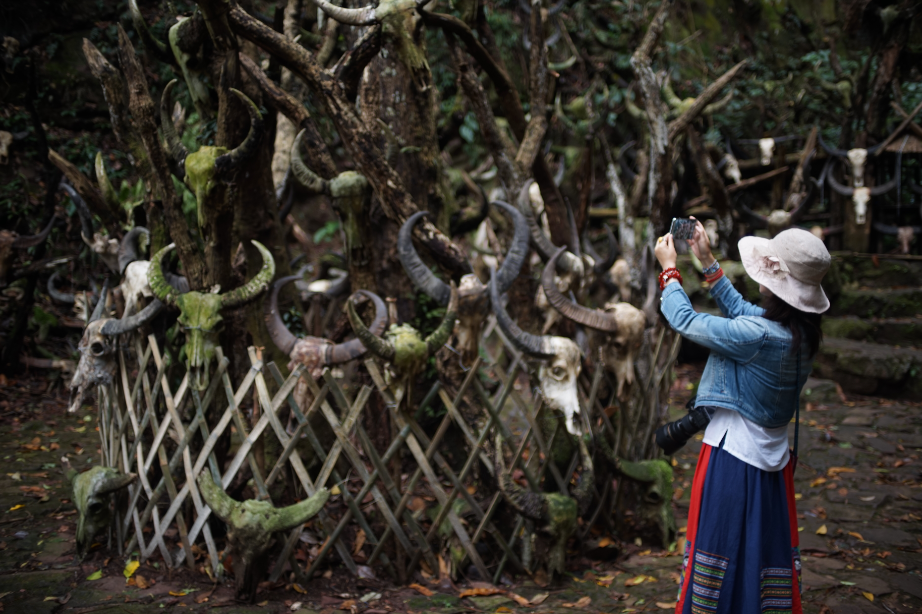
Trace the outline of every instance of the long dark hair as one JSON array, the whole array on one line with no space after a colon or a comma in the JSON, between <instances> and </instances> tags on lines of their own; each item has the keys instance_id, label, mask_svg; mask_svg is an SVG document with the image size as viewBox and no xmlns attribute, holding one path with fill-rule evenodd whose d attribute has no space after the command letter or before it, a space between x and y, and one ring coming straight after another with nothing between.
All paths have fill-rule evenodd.
<instances>
[{"instance_id":1,"label":"long dark hair","mask_svg":"<svg viewBox=\"0 0 922 614\"><path fill-rule=\"evenodd\" d=\"M823 335L821 327L822 314L805 312L790 305L774 295L763 298L762 305L765 310L763 317L778 323L790 330L792 337L792 346L799 349L805 343L808 347L810 357L815 356L818 351Z\"/></svg>"}]
</instances>

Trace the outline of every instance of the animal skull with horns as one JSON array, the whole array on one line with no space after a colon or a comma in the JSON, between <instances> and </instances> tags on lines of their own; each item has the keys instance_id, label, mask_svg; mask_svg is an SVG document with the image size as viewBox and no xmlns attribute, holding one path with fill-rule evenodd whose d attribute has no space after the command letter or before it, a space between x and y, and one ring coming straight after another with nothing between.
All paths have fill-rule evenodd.
<instances>
[{"instance_id":1,"label":"animal skull with horns","mask_svg":"<svg viewBox=\"0 0 922 614\"><path fill-rule=\"evenodd\" d=\"M867 215L868 205L871 197L880 196L895 188L899 180L899 169L897 169L897 175L887 183L872 187L852 187L844 186L836 180L834 173L828 173L828 179L831 187L838 193L845 196L851 197L853 203L856 223L860 225L865 224Z\"/></svg>"},{"instance_id":2,"label":"animal skull with horns","mask_svg":"<svg viewBox=\"0 0 922 614\"><path fill-rule=\"evenodd\" d=\"M389 364L388 374L389 384L395 386L396 396L402 396L408 382L425 368L426 363L447 341L454 327L457 312L458 298L457 289L453 282L450 288L450 298L444 318L437 329L423 340L418 331L408 324L392 324L383 338L377 336L367 328L356 312L353 302L354 295L347 299L347 315L356 336L365 348ZM380 299L370 292L364 291L366 296L371 295L376 304Z\"/></svg>"},{"instance_id":3,"label":"animal skull with horns","mask_svg":"<svg viewBox=\"0 0 922 614\"><path fill-rule=\"evenodd\" d=\"M236 596L242 600L255 601L258 586L268 567L268 552L275 541L274 536L300 526L319 513L329 498L330 492L325 488L317 491L307 499L284 508L274 508L270 502L257 500L235 501L213 479L207 468L198 476L198 483L205 502L228 527L228 542L233 555Z\"/></svg>"},{"instance_id":4,"label":"animal skull with horns","mask_svg":"<svg viewBox=\"0 0 922 614\"><path fill-rule=\"evenodd\" d=\"M609 302L603 310L590 309L569 300L558 290L554 280L554 272L557 260L566 248L560 248L547 263L542 274L542 285L550 304L564 316L573 321L603 334L598 347L604 367L616 376L617 384L617 397L623 400L626 389L634 382L634 361L636 353L642 344L646 318L643 312L630 304L622 302Z\"/></svg>"},{"instance_id":5,"label":"animal skull with horns","mask_svg":"<svg viewBox=\"0 0 922 614\"><path fill-rule=\"evenodd\" d=\"M278 295L281 288L288 283L301 279L297 274L279 279L274 284L269 298L264 307L264 317L269 334L272 340L281 351L289 355L291 361L289 368L297 364L305 364L314 380L319 378L324 367L341 364L360 357L367 351L359 339L353 339L344 343L334 343L324 338L309 336L299 339L289 331L282 320L278 307ZM375 307L375 318L368 330L374 335L379 337L384 329L388 316L385 304L376 294L360 289L356 294L370 299Z\"/></svg>"},{"instance_id":6,"label":"animal skull with horns","mask_svg":"<svg viewBox=\"0 0 922 614\"><path fill-rule=\"evenodd\" d=\"M489 297L486 288L475 274L467 274L461 278L458 290L458 318L455 347L461 357L462 364L469 365L477 358L482 328L489 311ZM448 305L451 298L451 287L439 279L424 263L413 247L412 232L415 225L428 212L417 212L408 219L399 231L397 248L398 256L405 271L416 287L441 305ZM513 219L514 237L501 267L496 274L501 293L505 292L517 277L528 252L528 227L524 216L512 206L502 201L494 201L492 204L502 209Z\"/></svg>"},{"instance_id":7,"label":"animal skull with horns","mask_svg":"<svg viewBox=\"0 0 922 614\"><path fill-rule=\"evenodd\" d=\"M197 219L199 227L204 227L206 216L205 206L207 197L216 186L218 181L228 178L231 172L256 153L264 128L264 122L255 104L241 92L235 89L229 88L244 105L248 112L251 124L249 132L242 143L230 152L225 147L203 146L191 154L181 142L173 124L170 109L172 90L176 82L175 78L167 84L163 92L160 109L161 117L161 127L170 155L175 163L174 173L182 179L195 196L197 205Z\"/></svg>"},{"instance_id":8,"label":"animal skull with horns","mask_svg":"<svg viewBox=\"0 0 922 614\"><path fill-rule=\"evenodd\" d=\"M197 389L204 390L208 384L208 366L212 359L223 319L220 312L224 309L238 307L256 299L268 286L275 274L275 263L270 251L255 239L252 243L263 257L262 269L248 282L239 288L220 294L192 291L181 293L168 283L162 268L162 258L176 247L173 243L161 249L152 259L148 279L151 290L160 301L179 307L180 311L179 321L186 331L186 364Z\"/></svg>"},{"instance_id":9,"label":"animal skull with horns","mask_svg":"<svg viewBox=\"0 0 922 614\"><path fill-rule=\"evenodd\" d=\"M767 166L771 164L773 159L775 146L779 143L800 139L801 137L797 135L788 135L790 136L759 138L761 139L742 139L737 142L744 144L754 144L758 145L760 154L759 161L761 166Z\"/></svg>"},{"instance_id":10,"label":"animal skull with horns","mask_svg":"<svg viewBox=\"0 0 922 614\"><path fill-rule=\"evenodd\" d=\"M78 346L80 358L70 385L70 401L68 412L73 413L81 406L87 390L91 387L110 384L116 370L115 338L119 335L126 334L135 330L155 317L163 307L162 301L154 300L138 313L117 319L103 317L108 291L107 281Z\"/></svg>"},{"instance_id":11,"label":"animal skull with horns","mask_svg":"<svg viewBox=\"0 0 922 614\"><path fill-rule=\"evenodd\" d=\"M843 150L831 147L825 142L820 134L818 134L818 140L823 149L831 156L844 160L847 164L852 177L852 188L860 188L864 187L864 182L865 166L869 155L875 155L883 143L877 145L870 148L855 148L848 150Z\"/></svg>"},{"instance_id":12,"label":"animal skull with horns","mask_svg":"<svg viewBox=\"0 0 922 614\"><path fill-rule=\"evenodd\" d=\"M109 526L112 519L112 495L134 482L138 476L134 474L122 474L116 468L96 466L85 472L78 474L69 464L67 457L63 457L66 478L71 482L74 504L77 509L76 548L78 560L82 560L87 553L94 537Z\"/></svg>"}]
</instances>

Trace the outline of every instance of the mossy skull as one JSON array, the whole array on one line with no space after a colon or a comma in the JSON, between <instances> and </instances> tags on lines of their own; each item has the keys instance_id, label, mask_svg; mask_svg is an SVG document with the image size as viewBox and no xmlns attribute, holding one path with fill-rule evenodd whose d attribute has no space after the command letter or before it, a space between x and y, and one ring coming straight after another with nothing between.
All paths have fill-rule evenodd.
<instances>
[{"instance_id":1,"label":"mossy skull","mask_svg":"<svg viewBox=\"0 0 922 614\"><path fill-rule=\"evenodd\" d=\"M201 390L208 386L208 367L214 354L223 320L221 313L222 309L236 307L249 302L265 291L275 274L275 263L270 251L257 241L251 241L263 257L263 269L244 286L222 294L213 294L194 291L179 293L167 283L162 270L162 259L167 253L175 248L175 244L170 244L159 251L152 260L149 272L149 283L153 294L165 303L176 305L180 310L179 320L186 332L186 365L194 379L194 385Z\"/></svg>"}]
</instances>

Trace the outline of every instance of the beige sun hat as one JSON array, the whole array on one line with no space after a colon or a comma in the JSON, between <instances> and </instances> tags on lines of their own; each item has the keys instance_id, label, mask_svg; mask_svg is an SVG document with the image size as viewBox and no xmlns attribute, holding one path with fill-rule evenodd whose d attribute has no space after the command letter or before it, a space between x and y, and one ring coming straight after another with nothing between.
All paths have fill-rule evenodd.
<instances>
[{"instance_id":1,"label":"beige sun hat","mask_svg":"<svg viewBox=\"0 0 922 614\"><path fill-rule=\"evenodd\" d=\"M772 239L767 239L749 236L742 238L738 244L742 264L750 277L767 288L786 303L802 311L813 313L824 313L831 305L820 283L830 267L831 257L822 240L803 229L793 228L781 232Z\"/></svg>"}]
</instances>

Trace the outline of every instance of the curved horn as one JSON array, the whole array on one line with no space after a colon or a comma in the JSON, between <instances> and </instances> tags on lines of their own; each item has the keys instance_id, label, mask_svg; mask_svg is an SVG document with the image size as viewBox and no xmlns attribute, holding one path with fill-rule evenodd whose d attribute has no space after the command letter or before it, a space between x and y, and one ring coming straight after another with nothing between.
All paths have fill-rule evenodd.
<instances>
[{"instance_id":1,"label":"curved horn","mask_svg":"<svg viewBox=\"0 0 922 614\"><path fill-rule=\"evenodd\" d=\"M441 305L448 305L451 294L450 287L439 279L435 275L423 262L414 248L412 242L412 232L415 225L421 218L428 216L428 212L420 211L410 216L401 228L398 234L397 251L400 261L405 271L415 286Z\"/></svg>"},{"instance_id":2,"label":"curved horn","mask_svg":"<svg viewBox=\"0 0 922 614\"><path fill-rule=\"evenodd\" d=\"M738 206L743 212L754 220L755 224L753 224L759 228L766 228L768 225L768 217L753 211L749 206L742 202L738 202Z\"/></svg>"},{"instance_id":3,"label":"curved horn","mask_svg":"<svg viewBox=\"0 0 922 614\"><path fill-rule=\"evenodd\" d=\"M829 172L826 177L828 181L833 190L842 195L851 197L854 193L854 188L849 187L839 183L835 177L835 172Z\"/></svg>"},{"instance_id":4,"label":"curved horn","mask_svg":"<svg viewBox=\"0 0 922 614\"><path fill-rule=\"evenodd\" d=\"M562 35L561 26L559 20L554 19L554 32L551 36L547 38L545 43L547 47L553 46L555 44L561 39Z\"/></svg>"},{"instance_id":5,"label":"curved horn","mask_svg":"<svg viewBox=\"0 0 922 614\"><path fill-rule=\"evenodd\" d=\"M448 340L454 328L457 314L458 295L456 285L452 282L450 289L450 298L443 321L436 330L425 339L429 356L434 355Z\"/></svg>"},{"instance_id":6,"label":"curved horn","mask_svg":"<svg viewBox=\"0 0 922 614\"><path fill-rule=\"evenodd\" d=\"M878 152L886 141L886 140L883 141L871 147L866 148L868 155L876 155L876 152Z\"/></svg>"},{"instance_id":7,"label":"curved horn","mask_svg":"<svg viewBox=\"0 0 922 614\"><path fill-rule=\"evenodd\" d=\"M182 180L185 174L185 169L184 162L189 153L180 140L172 120L172 114L170 108L172 100L171 92L177 81L174 79L166 85L162 94L160 108L161 124L161 128L167 147L170 156L175 163L176 171L178 178Z\"/></svg>"},{"instance_id":8,"label":"curved horn","mask_svg":"<svg viewBox=\"0 0 922 614\"><path fill-rule=\"evenodd\" d=\"M91 238L93 234L92 221L92 216L85 202L72 186L63 181L60 186L68 195L74 204L78 214L81 224L81 233L83 237Z\"/></svg>"},{"instance_id":9,"label":"curved horn","mask_svg":"<svg viewBox=\"0 0 922 614\"><path fill-rule=\"evenodd\" d=\"M120 206L119 198L107 175L104 160L101 151L98 151L95 158L95 169L98 187L105 201L109 207L118 210Z\"/></svg>"},{"instance_id":10,"label":"curved horn","mask_svg":"<svg viewBox=\"0 0 922 614\"><path fill-rule=\"evenodd\" d=\"M223 175L235 169L255 155L264 131L264 122L258 108L250 99L237 89L230 88L231 92L235 94L245 106L249 115L251 124L249 132L243 142L236 148L218 157L215 161L216 172Z\"/></svg>"},{"instance_id":11,"label":"curved horn","mask_svg":"<svg viewBox=\"0 0 922 614\"><path fill-rule=\"evenodd\" d=\"M162 268L162 260L164 256L175 248L175 243L171 243L160 250L153 256L148 272L148 282L154 295L163 302L172 304L175 300L176 291L166 280Z\"/></svg>"},{"instance_id":12,"label":"curved horn","mask_svg":"<svg viewBox=\"0 0 922 614\"><path fill-rule=\"evenodd\" d=\"M887 183L876 186L870 188L870 194L873 196L879 196L884 194L890 191L896 187L899 181L899 176L897 175Z\"/></svg>"},{"instance_id":13,"label":"curved horn","mask_svg":"<svg viewBox=\"0 0 922 614\"><path fill-rule=\"evenodd\" d=\"M107 322L102 326L101 331L102 335L113 336L128 333L133 331L154 318L162 309L164 305L159 299L155 299L138 313L116 320L111 320Z\"/></svg>"},{"instance_id":14,"label":"curved horn","mask_svg":"<svg viewBox=\"0 0 922 614\"><path fill-rule=\"evenodd\" d=\"M286 355L290 354L298 339L296 336L289 331L282 320L278 307L278 295L281 288L288 283L301 279L301 275L292 275L277 280L273 285L269 298L264 305L264 318L269 335L275 345Z\"/></svg>"},{"instance_id":15,"label":"curved horn","mask_svg":"<svg viewBox=\"0 0 922 614\"><path fill-rule=\"evenodd\" d=\"M504 210L513 220L514 236L501 266L494 276L501 294L507 291L518 276L529 250L529 230L527 222L521 212L507 203L500 201L494 201L493 204Z\"/></svg>"},{"instance_id":16,"label":"curved horn","mask_svg":"<svg viewBox=\"0 0 922 614\"><path fill-rule=\"evenodd\" d=\"M138 241L139 235L144 234L150 237L150 233L148 229L138 226L129 231L121 241L118 252L118 262L120 274L124 274L125 268L131 263L140 259Z\"/></svg>"},{"instance_id":17,"label":"curved horn","mask_svg":"<svg viewBox=\"0 0 922 614\"><path fill-rule=\"evenodd\" d=\"M565 7L567 0L560 0L555 4L548 8L548 15L554 15L558 13Z\"/></svg>"},{"instance_id":18,"label":"curved horn","mask_svg":"<svg viewBox=\"0 0 922 614\"><path fill-rule=\"evenodd\" d=\"M267 289L268 285L275 276L275 261L270 251L259 242L252 240L251 242L261 254L263 261L262 269L245 285L221 295L222 306L228 308L236 307L250 302Z\"/></svg>"},{"instance_id":19,"label":"curved horn","mask_svg":"<svg viewBox=\"0 0 922 614\"><path fill-rule=\"evenodd\" d=\"M392 344L372 333L364 324L356 313L351 295L346 301L347 314L351 325L357 337L366 349L378 356L386 360L392 360L396 354L396 350ZM374 294L365 290L369 294Z\"/></svg>"},{"instance_id":20,"label":"curved horn","mask_svg":"<svg viewBox=\"0 0 922 614\"><path fill-rule=\"evenodd\" d=\"M57 214L55 214L41 232L35 235L17 237L12 243L13 248L22 249L33 247L38 245L45 241L45 240L50 233L57 219Z\"/></svg>"},{"instance_id":21,"label":"curved horn","mask_svg":"<svg viewBox=\"0 0 922 614\"><path fill-rule=\"evenodd\" d=\"M547 358L553 355L546 340L543 336L536 335L522 331L510 317L503 306L496 281L496 277L491 270L491 279L489 285L489 290L493 312L501 329L508 339L521 351L536 357Z\"/></svg>"},{"instance_id":22,"label":"curved horn","mask_svg":"<svg viewBox=\"0 0 922 614\"><path fill-rule=\"evenodd\" d=\"M75 304L75 295L71 293L66 293L58 291L55 287L55 283L58 277L60 271L57 270L52 273L47 282L47 290L49 295L56 301L67 304Z\"/></svg>"},{"instance_id":23,"label":"curved horn","mask_svg":"<svg viewBox=\"0 0 922 614\"><path fill-rule=\"evenodd\" d=\"M525 218L530 232L531 244L538 253L542 260L546 262L556 251L557 247L544 235L535 218L531 205L529 195L529 189L534 180L527 180L518 194L517 205L519 210ZM569 259L562 264L562 267L566 267L569 263Z\"/></svg>"},{"instance_id":24,"label":"curved horn","mask_svg":"<svg viewBox=\"0 0 922 614\"><path fill-rule=\"evenodd\" d=\"M104 282L100 297L89 319L88 323L94 322L102 318L103 315L108 294L108 278L106 278Z\"/></svg>"},{"instance_id":25,"label":"curved horn","mask_svg":"<svg viewBox=\"0 0 922 614\"><path fill-rule=\"evenodd\" d=\"M225 493L222 487L215 483L211 475L211 471L206 468L200 474L197 480L200 491L206 503L217 516L223 521L227 523L240 504Z\"/></svg>"},{"instance_id":26,"label":"curved horn","mask_svg":"<svg viewBox=\"0 0 922 614\"><path fill-rule=\"evenodd\" d=\"M328 192L328 182L320 177L305 164L300 153L300 146L305 130L302 129L295 138L290 151L290 168L292 173L299 182L312 193L320 194Z\"/></svg>"},{"instance_id":27,"label":"curved horn","mask_svg":"<svg viewBox=\"0 0 922 614\"><path fill-rule=\"evenodd\" d=\"M103 496L126 487L135 481L137 477L137 475L133 473L123 474L119 473L119 474L108 477L101 483L95 492L96 495Z\"/></svg>"},{"instance_id":28,"label":"curved horn","mask_svg":"<svg viewBox=\"0 0 922 614\"><path fill-rule=\"evenodd\" d=\"M175 65L176 61L174 56L167 44L155 38L150 31L137 5L137 0L129 0L129 9L134 27L139 37L143 42L146 49L152 53L159 61L166 63Z\"/></svg>"},{"instance_id":29,"label":"curved horn","mask_svg":"<svg viewBox=\"0 0 922 614\"><path fill-rule=\"evenodd\" d=\"M843 158L847 157L847 151L830 147L823 139L820 133L818 131L817 135L817 139L822 148L825 150L828 155Z\"/></svg>"},{"instance_id":30,"label":"curved horn","mask_svg":"<svg viewBox=\"0 0 922 614\"><path fill-rule=\"evenodd\" d=\"M275 508L270 512L266 521L266 529L270 532L277 532L288 531L303 524L320 512L330 496L330 491L323 487L307 499L283 508Z\"/></svg>"},{"instance_id":31,"label":"curved horn","mask_svg":"<svg viewBox=\"0 0 922 614\"><path fill-rule=\"evenodd\" d=\"M329 17L345 25L362 26L372 25L378 23L375 6L367 6L359 9L340 7L327 2L327 0L314 0L318 7Z\"/></svg>"},{"instance_id":32,"label":"curved horn","mask_svg":"<svg viewBox=\"0 0 922 614\"><path fill-rule=\"evenodd\" d=\"M366 350L360 339L354 339L343 343L335 344L330 347L325 357L325 364L330 365L341 364L362 356ZM384 331L388 317L387 309L385 303L377 294L364 290L360 290L355 293L360 294L371 300L375 307L375 318L368 329L377 339Z\"/></svg>"},{"instance_id":33,"label":"curved horn","mask_svg":"<svg viewBox=\"0 0 922 614\"><path fill-rule=\"evenodd\" d=\"M618 323L610 314L581 306L568 300L558 289L555 282L556 261L566 248L560 248L547 263L541 276L542 286L549 302L556 310L569 319L575 322L594 329L614 334L618 329Z\"/></svg>"},{"instance_id":34,"label":"curved horn","mask_svg":"<svg viewBox=\"0 0 922 614\"><path fill-rule=\"evenodd\" d=\"M593 269L596 274L601 274L610 269L617 257L620 250L618 242L612 230L607 224L603 224L606 234L608 245L608 254L604 260L600 259L597 254L591 255L595 261ZM591 246L591 243L587 239L586 244Z\"/></svg>"},{"instance_id":35,"label":"curved horn","mask_svg":"<svg viewBox=\"0 0 922 614\"><path fill-rule=\"evenodd\" d=\"M874 221L873 224L874 229L882 234L895 235L898 233L898 227L894 225L885 224L878 221Z\"/></svg>"}]
</instances>

